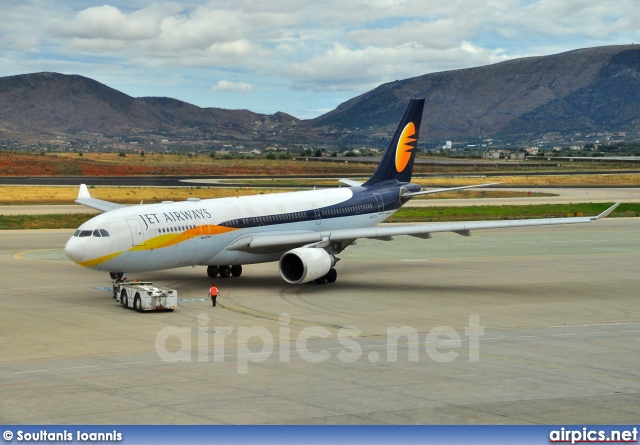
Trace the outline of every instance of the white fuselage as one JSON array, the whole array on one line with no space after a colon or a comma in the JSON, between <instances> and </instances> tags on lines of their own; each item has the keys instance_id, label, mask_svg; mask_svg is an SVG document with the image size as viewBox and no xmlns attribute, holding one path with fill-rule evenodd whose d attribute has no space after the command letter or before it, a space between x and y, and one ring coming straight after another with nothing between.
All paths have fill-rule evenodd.
<instances>
[{"instance_id":1,"label":"white fuselage","mask_svg":"<svg viewBox=\"0 0 640 445\"><path fill-rule=\"evenodd\" d=\"M120 208L97 216L83 224L65 246L66 255L80 265L93 269L114 272L138 272L173 268L194 265L236 265L275 261L279 259L284 251L255 254L226 248L241 237L259 233L279 234L372 227L394 213L377 204L381 198L373 199L374 191L368 192L360 188L356 194L363 197L355 200L352 188L333 189L238 197L142 205Z\"/></svg>"}]
</instances>

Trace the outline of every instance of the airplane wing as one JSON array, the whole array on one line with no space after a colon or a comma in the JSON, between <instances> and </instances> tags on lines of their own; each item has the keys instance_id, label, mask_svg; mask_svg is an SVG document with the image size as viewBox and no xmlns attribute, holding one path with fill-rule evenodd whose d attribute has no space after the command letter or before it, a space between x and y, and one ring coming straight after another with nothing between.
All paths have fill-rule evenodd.
<instances>
[{"instance_id":1,"label":"airplane wing","mask_svg":"<svg viewBox=\"0 0 640 445\"><path fill-rule=\"evenodd\" d=\"M587 223L607 217L621 203L618 202L599 215L590 217L549 218L542 219L512 220L469 222L458 222L380 226L356 229L345 229L316 232L307 232L288 234L271 234L249 235L240 238L227 247L227 250L242 251L254 253L275 252L303 246L314 247L324 247L333 242L348 244L359 238L365 238L389 241L394 236L407 235L425 239L431 238L431 233L444 232L451 232L466 236L470 236L472 230L568 224Z\"/></svg>"},{"instance_id":2,"label":"airplane wing","mask_svg":"<svg viewBox=\"0 0 640 445\"><path fill-rule=\"evenodd\" d=\"M119 204L106 201L91 197L86 184L81 184L79 192L78 197L75 202L86 206L92 208L96 209L103 212L107 212L113 210L124 207L124 205Z\"/></svg>"}]
</instances>

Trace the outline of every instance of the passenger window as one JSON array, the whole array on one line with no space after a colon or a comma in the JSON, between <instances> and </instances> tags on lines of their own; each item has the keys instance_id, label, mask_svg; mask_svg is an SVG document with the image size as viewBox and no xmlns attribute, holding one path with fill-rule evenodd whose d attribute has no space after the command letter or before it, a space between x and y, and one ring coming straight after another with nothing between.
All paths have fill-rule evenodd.
<instances>
[{"instance_id":1,"label":"passenger window","mask_svg":"<svg viewBox=\"0 0 640 445\"><path fill-rule=\"evenodd\" d=\"M108 232L104 229L99 229L102 236L103 237L108 237L110 236Z\"/></svg>"}]
</instances>

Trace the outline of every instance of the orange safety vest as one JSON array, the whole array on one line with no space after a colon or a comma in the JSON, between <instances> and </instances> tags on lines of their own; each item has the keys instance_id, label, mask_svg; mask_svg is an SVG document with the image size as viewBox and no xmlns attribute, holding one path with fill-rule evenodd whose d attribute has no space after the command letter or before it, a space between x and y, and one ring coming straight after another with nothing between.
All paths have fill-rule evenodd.
<instances>
[{"instance_id":1,"label":"orange safety vest","mask_svg":"<svg viewBox=\"0 0 640 445\"><path fill-rule=\"evenodd\" d=\"M210 294L211 296L215 296L219 295L219 292L216 286L212 286L210 289Z\"/></svg>"}]
</instances>

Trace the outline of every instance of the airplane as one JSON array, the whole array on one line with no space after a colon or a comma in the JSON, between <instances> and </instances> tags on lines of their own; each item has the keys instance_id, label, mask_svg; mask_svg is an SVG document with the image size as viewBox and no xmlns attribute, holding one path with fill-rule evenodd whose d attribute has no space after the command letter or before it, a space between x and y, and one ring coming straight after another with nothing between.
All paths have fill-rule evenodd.
<instances>
[{"instance_id":1,"label":"airplane","mask_svg":"<svg viewBox=\"0 0 640 445\"><path fill-rule=\"evenodd\" d=\"M336 264L340 253L358 239L364 238L390 241L394 236L407 235L422 239L430 239L433 233L450 232L469 237L471 230L584 223L588 223L608 216L620 203L616 204L597 216L522 220L430 223L378 226L410 200L420 195L492 185L488 184L430 190L423 190L411 181L425 99L412 99L409 104L386 151L372 176L364 183L346 179L339 180L349 187L250 196L207 199L190 198L182 202L169 202L126 206L90 197L86 184L82 184L75 202L104 212L81 225L65 245L65 254L73 261L86 268L109 272L113 280L120 280L125 274L201 265L206 265L208 277L241 276L243 265L277 261L281 277L290 284L335 282L337 277Z\"/></svg>"}]
</instances>

